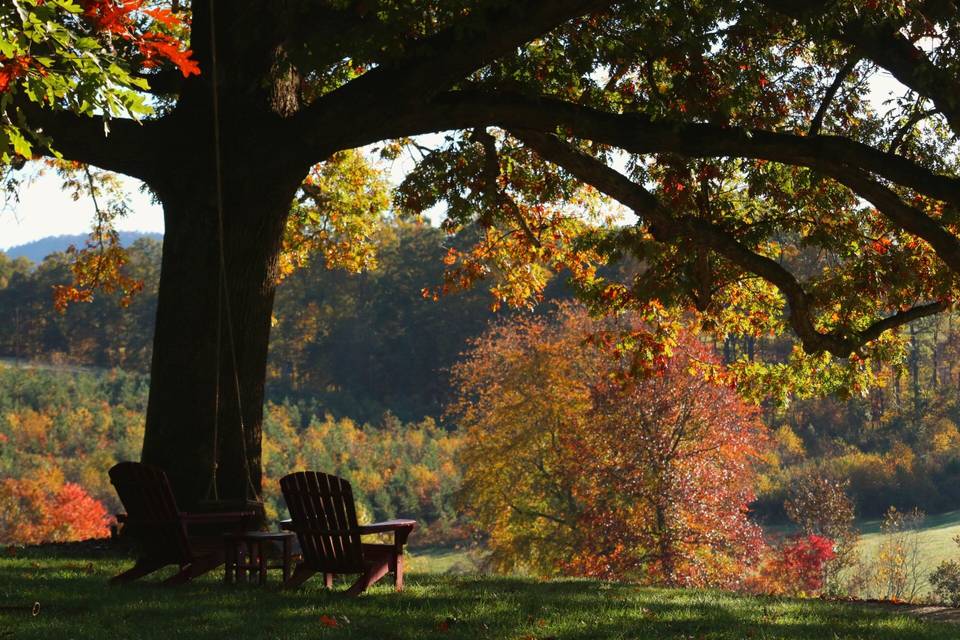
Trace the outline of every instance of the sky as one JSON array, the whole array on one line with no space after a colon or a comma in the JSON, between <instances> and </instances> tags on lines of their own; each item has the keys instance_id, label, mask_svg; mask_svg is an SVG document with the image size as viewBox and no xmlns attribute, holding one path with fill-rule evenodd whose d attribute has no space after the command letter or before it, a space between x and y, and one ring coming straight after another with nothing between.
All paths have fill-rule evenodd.
<instances>
[{"instance_id":1,"label":"sky","mask_svg":"<svg viewBox=\"0 0 960 640\"><path fill-rule=\"evenodd\" d=\"M18 203L9 202L0 209L0 251L48 236L90 233L94 211L91 201L84 199L75 202L60 187L60 182L54 174L40 177L27 187L21 189ZM115 221L118 230L163 232L163 220L161 207L150 202L149 197L139 191L140 182L131 178L125 178L132 213ZM871 87L871 100L879 110L883 100L893 92L901 92L904 88L886 73L880 73ZM404 158L390 167L391 182L398 183L412 166L412 161ZM443 215L435 211L427 214L434 223ZM424 136L427 142L437 143L440 136Z\"/></svg>"},{"instance_id":2,"label":"sky","mask_svg":"<svg viewBox=\"0 0 960 640\"><path fill-rule=\"evenodd\" d=\"M61 181L56 175L48 174L38 178L29 186L20 190L19 203L8 202L0 211L0 251L48 236L90 233L93 224L94 210L91 200L82 198L77 202L61 189ZM148 195L139 192L140 182L126 177L125 181L132 213L116 221L117 229L124 230L163 232L162 208L150 202Z\"/></svg>"}]
</instances>

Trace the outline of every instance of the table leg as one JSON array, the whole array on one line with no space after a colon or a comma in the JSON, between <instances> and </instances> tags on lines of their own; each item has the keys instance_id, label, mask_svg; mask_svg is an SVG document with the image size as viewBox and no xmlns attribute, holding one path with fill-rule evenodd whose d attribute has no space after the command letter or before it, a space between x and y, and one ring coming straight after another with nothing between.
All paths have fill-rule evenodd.
<instances>
[{"instance_id":1,"label":"table leg","mask_svg":"<svg viewBox=\"0 0 960 640\"><path fill-rule=\"evenodd\" d=\"M231 539L225 539L225 568L224 581L227 585L233 583L236 560L236 545Z\"/></svg>"},{"instance_id":2,"label":"table leg","mask_svg":"<svg viewBox=\"0 0 960 640\"><path fill-rule=\"evenodd\" d=\"M264 541L259 541L257 545L258 564L259 574L259 586L265 586L267 577L266 554L264 552Z\"/></svg>"}]
</instances>

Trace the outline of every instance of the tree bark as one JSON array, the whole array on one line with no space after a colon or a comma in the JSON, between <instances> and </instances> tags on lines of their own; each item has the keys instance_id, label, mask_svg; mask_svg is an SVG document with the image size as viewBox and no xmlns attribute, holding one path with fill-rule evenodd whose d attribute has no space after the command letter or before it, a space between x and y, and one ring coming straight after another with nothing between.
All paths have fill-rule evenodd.
<instances>
[{"instance_id":1,"label":"tree bark","mask_svg":"<svg viewBox=\"0 0 960 640\"><path fill-rule=\"evenodd\" d=\"M256 177L228 173L223 186L224 202L223 239L236 370L231 352L231 334L225 301L219 299L220 257L215 173L203 172L158 190L164 206L165 231L146 428L142 460L162 467L169 475L180 509L195 510L214 498L231 505L258 499L261 488L261 428L266 360L275 287L275 267L289 206L305 172L290 168L274 173L261 167ZM254 161L241 164L249 168L258 164ZM215 461L217 483L213 486Z\"/></svg>"},{"instance_id":2,"label":"tree bark","mask_svg":"<svg viewBox=\"0 0 960 640\"><path fill-rule=\"evenodd\" d=\"M175 108L152 125L151 166L163 168L145 178L163 204L165 228L142 461L163 467L170 479L181 510L231 509L259 501L261 493L261 442L266 363L276 279L276 264L290 205L312 162L323 160L325 155L309 159L294 153L293 138L283 115L272 108L273 68L280 42L270 3L246 4L244 11L231 10L231 3L218 0L215 43L210 2L194 3L191 47L203 73L184 81ZM220 66L213 64L214 50L220 58ZM221 236L225 269L221 269Z\"/></svg>"}]
</instances>

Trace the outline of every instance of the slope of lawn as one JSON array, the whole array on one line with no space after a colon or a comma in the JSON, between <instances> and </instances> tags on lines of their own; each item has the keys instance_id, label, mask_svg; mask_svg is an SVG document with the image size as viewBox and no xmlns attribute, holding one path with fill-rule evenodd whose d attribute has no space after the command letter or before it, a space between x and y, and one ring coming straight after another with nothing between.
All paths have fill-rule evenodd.
<instances>
[{"instance_id":1,"label":"slope of lawn","mask_svg":"<svg viewBox=\"0 0 960 640\"><path fill-rule=\"evenodd\" d=\"M406 564L408 570L419 573L444 574L476 574L482 572L482 552L475 549L469 549L458 546L432 546L408 550Z\"/></svg>"},{"instance_id":2,"label":"slope of lawn","mask_svg":"<svg viewBox=\"0 0 960 640\"><path fill-rule=\"evenodd\" d=\"M942 561L952 559L960 560L960 548L952 539L960 534L960 510L942 514L926 516L922 530L918 533L921 556L921 574L925 577ZM869 560L877 557L878 549L883 539L880 529L880 520L863 522L859 524L863 535L858 549L863 559Z\"/></svg>"},{"instance_id":3,"label":"slope of lawn","mask_svg":"<svg viewBox=\"0 0 960 640\"><path fill-rule=\"evenodd\" d=\"M29 550L0 559L0 605L41 605L37 617L24 610L0 609L0 637L16 640L66 638L153 638L167 640L175 638L325 638L416 639L437 638L592 639L596 638L771 639L873 639L956 640L960 627L948 623L927 621L883 609L805 600L748 597L710 591L653 589L583 580L540 581L520 578L410 573L406 592L395 595L388 586L379 586L360 598L351 600L322 588L320 580L312 580L296 591L278 591L275 574L267 587L221 585L218 573L181 588L165 588L148 583L119 588L105 586L106 578L130 562L115 555L92 556L78 553Z\"/></svg>"}]
</instances>

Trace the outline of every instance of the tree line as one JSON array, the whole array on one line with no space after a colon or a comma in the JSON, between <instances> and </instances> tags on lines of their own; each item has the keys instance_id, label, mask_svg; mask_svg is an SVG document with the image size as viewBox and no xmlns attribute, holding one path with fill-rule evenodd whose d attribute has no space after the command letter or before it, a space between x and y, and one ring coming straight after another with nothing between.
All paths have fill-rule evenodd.
<instances>
[{"instance_id":1,"label":"tree line","mask_svg":"<svg viewBox=\"0 0 960 640\"><path fill-rule=\"evenodd\" d=\"M442 258L451 240L441 231L423 223L394 222L376 231L377 268L359 274L327 269L323 261L310 262L286 278L278 289L268 364L268 396L274 400L292 399L319 405L325 411L363 421L377 420L388 410L406 421L440 416L447 391L445 375L470 337L479 334L493 315L488 294L477 290L448 297L439 305L420 293L442 280ZM160 243L142 238L128 248L130 258L125 270L131 278L144 281L144 288L126 307L118 304L119 294L97 294L89 304L73 304L61 314L52 306L52 288L71 281L70 263L62 253L52 254L37 266L24 259L11 260L0 253L0 357L104 368L116 367L145 374L149 372L160 262Z\"/></svg>"},{"instance_id":2,"label":"tree line","mask_svg":"<svg viewBox=\"0 0 960 640\"><path fill-rule=\"evenodd\" d=\"M429 417L448 429L454 426L442 411L451 398L450 372L471 340L499 315L490 311L491 297L479 288L444 297L438 304L422 294L443 279L442 255L470 238L451 236L426 224L394 221L377 229L374 239L378 266L358 274L328 269L322 261L309 262L292 272L278 287L268 366L268 398L275 404L294 407L303 415L330 415L362 423L380 423L388 411L403 423L417 423ZM954 313L924 319L900 330L903 346L887 365L870 365L870 384L858 390L842 385L824 398L807 389L770 384L761 411L774 443L768 466L761 474L754 511L767 522L782 521L784 496L805 475L820 473L848 483L860 517L880 517L891 504L905 510L918 506L931 514L960 507L960 364L960 323ZM145 281L144 290L126 306L118 305L116 294L98 294L91 303L73 305L59 314L51 303L51 288L70 279L68 262L62 254L52 254L38 265L0 255L0 357L13 359L148 373L160 254L157 242L143 238L130 247L129 276ZM735 367L784 362L792 345L787 339L733 334L712 343L723 364ZM551 284L537 313L570 296L562 282Z\"/></svg>"},{"instance_id":3,"label":"tree line","mask_svg":"<svg viewBox=\"0 0 960 640\"><path fill-rule=\"evenodd\" d=\"M80 539L107 535L112 514L123 510L105 471L118 461L140 459L148 383L146 376L115 369L99 373L58 368L25 368L0 364L0 544ZM367 521L412 516L421 522L418 543L460 541L465 535L451 498L459 483L459 470L453 460L460 438L438 427L432 419L407 424L387 413L377 424L359 424L349 419L305 413L293 404L269 402L265 408L264 464L267 475L262 495L269 520L275 521L287 516L277 480L297 468L321 469L348 478L357 490L359 514Z\"/></svg>"}]
</instances>

